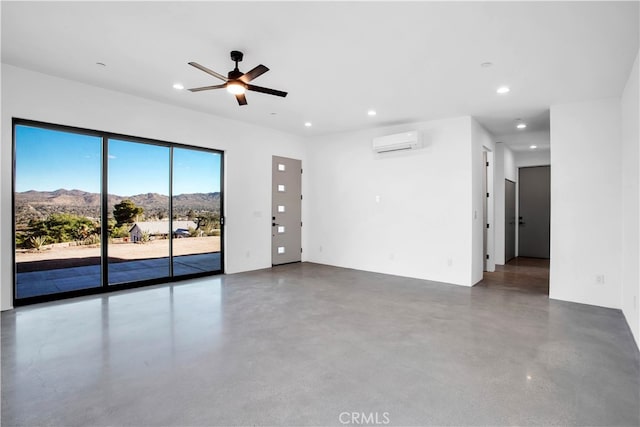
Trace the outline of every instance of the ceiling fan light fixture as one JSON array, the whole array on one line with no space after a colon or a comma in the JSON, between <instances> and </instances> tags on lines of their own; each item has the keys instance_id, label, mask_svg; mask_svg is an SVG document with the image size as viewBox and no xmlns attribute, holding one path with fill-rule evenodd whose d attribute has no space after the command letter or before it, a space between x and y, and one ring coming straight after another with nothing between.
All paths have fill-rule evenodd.
<instances>
[{"instance_id":1,"label":"ceiling fan light fixture","mask_svg":"<svg viewBox=\"0 0 640 427\"><path fill-rule=\"evenodd\" d=\"M226 87L227 91L235 95L240 95L245 93L246 91L246 86L239 82L235 81L233 82L229 82Z\"/></svg>"},{"instance_id":2,"label":"ceiling fan light fixture","mask_svg":"<svg viewBox=\"0 0 640 427\"><path fill-rule=\"evenodd\" d=\"M287 97L287 92L254 85L249 83L269 70L269 68L261 64L255 67L246 73L242 73L238 68L238 62L242 61L244 55L239 51L231 51L231 58L235 63L235 68L227 74L227 77L195 62L189 62L188 64L224 82L220 84L193 88L187 89L191 92L196 92L221 89L225 88L230 93L234 95L237 101L240 106L247 105L247 101L245 95L246 91L252 91L280 97Z\"/></svg>"}]
</instances>

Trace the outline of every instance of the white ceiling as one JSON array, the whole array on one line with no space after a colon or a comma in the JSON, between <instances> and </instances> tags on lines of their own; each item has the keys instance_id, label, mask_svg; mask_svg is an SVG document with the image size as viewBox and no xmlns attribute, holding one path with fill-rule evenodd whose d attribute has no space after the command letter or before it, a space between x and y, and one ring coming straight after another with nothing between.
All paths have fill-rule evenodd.
<instances>
[{"instance_id":1,"label":"white ceiling","mask_svg":"<svg viewBox=\"0 0 640 427\"><path fill-rule=\"evenodd\" d=\"M304 135L315 135L463 115L473 115L498 138L514 134L515 119L522 118L530 125L523 133L549 131L549 105L620 95L638 49L639 2L182 2L2 2L2 62L200 111ZM180 82L187 88L221 83L214 78L186 64L193 60L225 75L233 66L228 53L235 49L246 53L240 68L244 72L261 63L272 69L253 83L290 92L285 99L249 91L247 106L239 107L231 95L222 90L194 93L172 89L173 83ZM496 95L496 88L506 84L512 89L508 95ZM374 118L366 114L370 107L379 112ZM307 120L314 124L309 129L302 126ZM483 62L492 62L492 67L480 67Z\"/></svg>"}]
</instances>

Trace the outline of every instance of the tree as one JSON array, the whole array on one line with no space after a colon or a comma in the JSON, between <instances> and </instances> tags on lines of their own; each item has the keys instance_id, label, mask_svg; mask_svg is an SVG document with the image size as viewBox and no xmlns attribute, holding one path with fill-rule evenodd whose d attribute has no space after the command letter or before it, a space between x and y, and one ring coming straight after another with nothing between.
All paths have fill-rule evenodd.
<instances>
[{"instance_id":1,"label":"tree","mask_svg":"<svg viewBox=\"0 0 640 427\"><path fill-rule=\"evenodd\" d=\"M115 205L113 213L116 221L116 225L120 226L127 223L131 223L138 219L136 218L143 213L144 209L142 207L136 206L130 199L126 199Z\"/></svg>"},{"instance_id":2,"label":"tree","mask_svg":"<svg viewBox=\"0 0 640 427\"><path fill-rule=\"evenodd\" d=\"M38 243L33 238L44 238L40 242L49 241L52 243L58 243L76 241L82 241L93 235L99 234L99 224L86 217L67 213L53 213L43 220L30 220L27 231L20 236L21 246L36 247L33 242ZM45 243L41 243L40 246Z\"/></svg>"},{"instance_id":3,"label":"tree","mask_svg":"<svg viewBox=\"0 0 640 427\"><path fill-rule=\"evenodd\" d=\"M220 218L219 214L215 213L204 213L197 217L197 225L196 229L199 230L208 235L212 235L213 231L220 229Z\"/></svg>"}]
</instances>

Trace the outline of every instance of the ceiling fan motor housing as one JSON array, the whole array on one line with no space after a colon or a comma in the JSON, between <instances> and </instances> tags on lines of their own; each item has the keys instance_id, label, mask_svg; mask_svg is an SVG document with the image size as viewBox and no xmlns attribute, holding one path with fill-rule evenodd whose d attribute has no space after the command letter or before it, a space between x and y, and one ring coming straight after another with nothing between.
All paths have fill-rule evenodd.
<instances>
[{"instance_id":1,"label":"ceiling fan motor housing","mask_svg":"<svg viewBox=\"0 0 640 427\"><path fill-rule=\"evenodd\" d=\"M230 53L232 61L237 62L241 62L243 59L243 53L239 51L235 51L235 50Z\"/></svg>"},{"instance_id":2,"label":"ceiling fan motor housing","mask_svg":"<svg viewBox=\"0 0 640 427\"><path fill-rule=\"evenodd\" d=\"M240 78L244 73L240 72L237 67L233 70L228 72L228 79L231 80L236 80Z\"/></svg>"}]
</instances>

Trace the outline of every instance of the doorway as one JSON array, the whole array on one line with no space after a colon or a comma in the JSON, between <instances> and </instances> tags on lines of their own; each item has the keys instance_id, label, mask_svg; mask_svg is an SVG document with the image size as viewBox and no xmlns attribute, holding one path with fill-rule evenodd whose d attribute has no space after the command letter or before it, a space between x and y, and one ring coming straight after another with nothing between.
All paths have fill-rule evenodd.
<instances>
[{"instance_id":1,"label":"doorway","mask_svg":"<svg viewBox=\"0 0 640 427\"><path fill-rule=\"evenodd\" d=\"M482 280L476 287L518 292L525 293L543 295L549 295L549 260L537 258L515 257L504 265L496 266L495 272L485 272Z\"/></svg>"},{"instance_id":2,"label":"doorway","mask_svg":"<svg viewBox=\"0 0 640 427\"><path fill-rule=\"evenodd\" d=\"M505 263L507 263L516 256L516 183L505 178Z\"/></svg>"},{"instance_id":3,"label":"doorway","mask_svg":"<svg viewBox=\"0 0 640 427\"><path fill-rule=\"evenodd\" d=\"M494 239L495 235L494 230L494 186L493 163L493 152L487 147L483 147L482 152L482 167L481 171L482 177L482 191L481 195L482 199L482 270L491 272L495 271L494 248Z\"/></svg>"},{"instance_id":4,"label":"doorway","mask_svg":"<svg viewBox=\"0 0 640 427\"><path fill-rule=\"evenodd\" d=\"M21 305L222 273L223 266L223 151L20 119L13 119L14 165L13 178L14 254L14 305Z\"/></svg>"},{"instance_id":5,"label":"doorway","mask_svg":"<svg viewBox=\"0 0 640 427\"><path fill-rule=\"evenodd\" d=\"M301 202L302 198L301 189L301 177L302 173L301 162L302 161L273 155L272 160L272 266L301 261L302 248L301 243Z\"/></svg>"},{"instance_id":6,"label":"doorway","mask_svg":"<svg viewBox=\"0 0 640 427\"><path fill-rule=\"evenodd\" d=\"M518 257L549 259L550 255L550 166L538 166L536 167L523 167L519 169L519 196Z\"/></svg>"}]
</instances>

